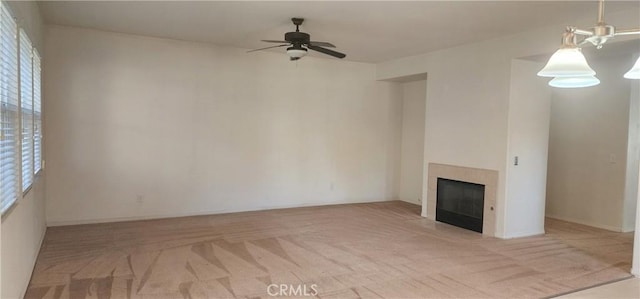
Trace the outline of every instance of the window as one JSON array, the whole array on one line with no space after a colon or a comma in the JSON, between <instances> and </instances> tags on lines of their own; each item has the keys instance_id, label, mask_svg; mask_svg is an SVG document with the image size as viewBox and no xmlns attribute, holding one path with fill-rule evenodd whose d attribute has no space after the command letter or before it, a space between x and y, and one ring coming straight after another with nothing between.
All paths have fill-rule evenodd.
<instances>
[{"instance_id":1,"label":"window","mask_svg":"<svg viewBox=\"0 0 640 299\"><path fill-rule=\"evenodd\" d=\"M34 175L38 173L41 169L42 163L42 125L41 92L41 75L40 58L36 50L33 48L33 100L34 122Z\"/></svg>"},{"instance_id":2,"label":"window","mask_svg":"<svg viewBox=\"0 0 640 299\"><path fill-rule=\"evenodd\" d=\"M31 43L25 32L21 30L19 43L20 63L19 71L20 77L20 94L22 141L21 145L22 167L22 191L25 192L30 188L33 182L34 172L34 166L33 159L34 148L33 144L34 138L33 83L33 69L32 50Z\"/></svg>"},{"instance_id":3,"label":"window","mask_svg":"<svg viewBox=\"0 0 640 299\"><path fill-rule=\"evenodd\" d=\"M20 30L7 7L0 0L0 170L0 209L3 214L30 188L34 181L34 176L40 171L42 163L42 126L40 57L37 52L32 46L31 42L25 31Z\"/></svg>"},{"instance_id":4,"label":"window","mask_svg":"<svg viewBox=\"0 0 640 299\"><path fill-rule=\"evenodd\" d=\"M0 206L3 213L17 200L18 192L17 193L19 172L18 163L19 131L18 86L18 52L17 29L16 23L4 5L1 5L0 10L0 116L1 119L0 126Z\"/></svg>"}]
</instances>

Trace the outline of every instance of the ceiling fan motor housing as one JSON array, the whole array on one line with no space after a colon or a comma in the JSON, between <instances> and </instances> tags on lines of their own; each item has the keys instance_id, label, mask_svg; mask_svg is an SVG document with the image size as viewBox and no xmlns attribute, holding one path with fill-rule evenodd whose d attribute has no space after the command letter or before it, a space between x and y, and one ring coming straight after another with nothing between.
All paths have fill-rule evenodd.
<instances>
[{"instance_id":1,"label":"ceiling fan motor housing","mask_svg":"<svg viewBox=\"0 0 640 299\"><path fill-rule=\"evenodd\" d=\"M285 33L285 41L289 42L293 44L308 44L310 40L310 35L306 33L302 32L289 32Z\"/></svg>"}]
</instances>

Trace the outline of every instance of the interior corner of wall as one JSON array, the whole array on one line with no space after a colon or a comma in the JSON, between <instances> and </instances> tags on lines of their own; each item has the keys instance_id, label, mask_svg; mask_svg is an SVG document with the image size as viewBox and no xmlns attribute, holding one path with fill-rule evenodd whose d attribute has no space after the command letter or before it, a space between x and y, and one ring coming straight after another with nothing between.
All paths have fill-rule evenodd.
<instances>
[{"instance_id":1,"label":"interior corner of wall","mask_svg":"<svg viewBox=\"0 0 640 299\"><path fill-rule=\"evenodd\" d=\"M500 232L496 230L495 235L494 233L494 237L501 239L508 239L508 235L507 237L503 232Z\"/></svg>"},{"instance_id":2,"label":"interior corner of wall","mask_svg":"<svg viewBox=\"0 0 640 299\"><path fill-rule=\"evenodd\" d=\"M633 232L635 231L635 227L634 226L628 227L625 225L623 225L622 229L621 227L621 232L624 233L628 233Z\"/></svg>"},{"instance_id":3,"label":"interior corner of wall","mask_svg":"<svg viewBox=\"0 0 640 299\"><path fill-rule=\"evenodd\" d=\"M422 204L422 208L421 217L426 218L428 218L427 213L427 203L426 198L423 197Z\"/></svg>"}]
</instances>

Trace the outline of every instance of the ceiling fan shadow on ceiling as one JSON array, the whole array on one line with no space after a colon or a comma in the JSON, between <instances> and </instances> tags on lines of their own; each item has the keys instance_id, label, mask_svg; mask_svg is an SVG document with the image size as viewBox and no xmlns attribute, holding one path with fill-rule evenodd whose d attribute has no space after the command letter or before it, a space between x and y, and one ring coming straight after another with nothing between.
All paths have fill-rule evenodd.
<instances>
[{"instance_id":1,"label":"ceiling fan shadow on ceiling","mask_svg":"<svg viewBox=\"0 0 640 299\"><path fill-rule=\"evenodd\" d=\"M287 53L292 61L298 60L306 55L309 49L331 56L341 59L347 56L345 54L326 48L335 48L335 46L328 42L312 41L309 34L304 32L299 32L299 26L303 23L304 19L302 18L293 18L291 19L296 28L295 32L289 32L285 33L284 40L262 40L263 42L272 43L278 43L279 45L256 49L248 51L247 53L275 48L287 47Z\"/></svg>"}]
</instances>

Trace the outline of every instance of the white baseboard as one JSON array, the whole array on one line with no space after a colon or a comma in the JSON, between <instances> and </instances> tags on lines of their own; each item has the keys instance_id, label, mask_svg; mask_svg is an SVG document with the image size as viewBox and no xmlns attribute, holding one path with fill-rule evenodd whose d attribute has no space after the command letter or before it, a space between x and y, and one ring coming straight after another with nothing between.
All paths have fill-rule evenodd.
<instances>
[{"instance_id":1,"label":"white baseboard","mask_svg":"<svg viewBox=\"0 0 640 299\"><path fill-rule=\"evenodd\" d=\"M545 217L564 221L571 222L584 225L603 229L616 232L624 232L624 230L620 227L618 227L594 223L582 220L570 218L571 217L555 216L557 215L546 214Z\"/></svg>"},{"instance_id":2,"label":"white baseboard","mask_svg":"<svg viewBox=\"0 0 640 299\"><path fill-rule=\"evenodd\" d=\"M137 216L91 219L69 220L47 220L47 226L49 227L75 225L104 223L145 220L182 217L195 216L211 215L233 213L259 211L281 209L320 206L337 205L367 203L391 201L396 199L385 199L383 200L368 200L348 202L344 201L332 202L307 203L303 204L278 205L249 208L226 209L218 210L213 210L194 212L171 213L165 214L157 214Z\"/></svg>"},{"instance_id":3,"label":"white baseboard","mask_svg":"<svg viewBox=\"0 0 640 299\"><path fill-rule=\"evenodd\" d=\"M400 201L401 201L415 205L421 206L422 204L422 202L418 203L413 201L402 199L396 199Z\"/></svg>"},{"instance_id":4,"label":"white baseboard","mask_svg":"<svg viewBox=\"0 0 640 299\"><path fill-rule=\"evenodd\" d=\"M544 229L540 230L525 232L519 232L507 234L503 235L505 236L501 236L498 238L504 239L508 239L519 238L537 236L544 235L545 233Z\"/></svg>"}]
</instances>

